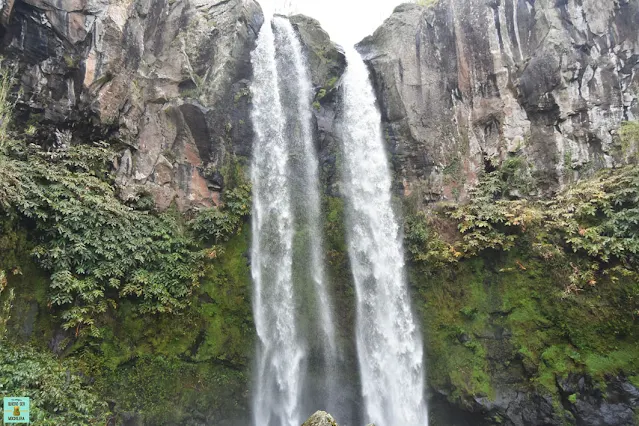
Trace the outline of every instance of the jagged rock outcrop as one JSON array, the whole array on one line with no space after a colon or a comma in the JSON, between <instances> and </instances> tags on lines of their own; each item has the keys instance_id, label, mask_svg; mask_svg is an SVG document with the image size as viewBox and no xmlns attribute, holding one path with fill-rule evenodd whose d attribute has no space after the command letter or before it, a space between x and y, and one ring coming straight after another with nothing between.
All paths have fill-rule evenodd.
<instances>
[{"instance_id":1,"label":"jagged rock outcrop","mask_svg":"<svg viewBox=\"0 0 639 426\"><path fill-rule=\"evenodd\" d=\"M26 126L37 124L35 138L39 141L55 142L56 131L72 141L85 142L93 140L116 139L125 144L118 166L118 182L125 197L143 192L150 193L161 209L175 201L180 209L217 204L223 185L223 170L228 168L233 155L250 154L252 138L248 109L249 98L248 83L251 76L250 53L263 21L261 9L254 0L190 0L186 1L152 0L18 0L5 2L2 15L4 34L3 54L17 66L23 95L18 105L20 112L18 117Z\"/></svg>"},{"instance_id":2,"label":"jagged rock outcrop","mask_svg":"<svg viewBox=\"0 0 639 426\"><path fill-rule=\"evenodd\" d=\"M323 186L328 194L335 194L339 192L337 188L338 176L336 165L337 154L340 149L340 140L336 125L336 121L341 101L340 81L346 67L346 59L340 47L331 41L329 34L324 31L317 20L301 15L295 15L290 18L292 24L301 40L308 63L312 82L315 89L315 96L313 107L315 130L319 153L319 158L322 171Z\"/></svg>"},{"instance_id":3,"label":"jagged rock outcrop","mask_svg":"<svg viewBox=\"0 0 639 426\"><path fill-rule=\"evenodd\" d=\"M92 0L18 0L3 2L0 22L4 31L3 54L17 67L22 96L18 104L18 118L25 128L32 126L30 137L39 143L80 142L107 140L124 143L117 166L117 182L124 198L150 192L160 210L175 202L180 209L217 205L224 185L224 176L232 167L232 162L248 163L252 141L249 83L251 76L250 54L263 21L260 6L253 0L208 1ZM344 56L316 20L298 14L291 20L305 47L316 92L314 113L323 171L329 187L336 184L335 158L338 147L334 125L339 97L337 87L346 65Z\"/></svg>"},{"instance_id":4,"label":"jagged rock outcrop","mask_svg":"<svg viewBox=\"0 0 639 426\"><path fill-rule=\"evenodd\" d=\"M323 411L317 411L305 422L304 422L302 426L338 426L338 425L331 415Z\"/></svg>"},{"instance_id":5,"label":"jagged rock outcrop","mask_svg":"<svg viewBox=\"0 0 639 426\"><path fill-rule=\"evenodd\" d=\"M565 399L564 404L574 416L578 424L591 425L630 425L635 424L635 414L632 410L639 408L639 390L625 379L617 377L611 379L603 393L588 377L572 374L565 379L558 382L562 395Z\"/></svg>"},{"instance_id":6,"label":"jagged rock outcrop","mask_svg":"<svg viewBox=\"0 0 639 426\"><path fill-rule=\"evenodd\" d=\"M639 66L639 2L635 0L438 0L428 7L411 4L399 6L383 26L358 45L371 69L382 112L386 137L393 151L398 181L407 195L413 193L423 202L465 198L483 169L492 167L513 156L524 157L535 190L529 195L545 195L597 169L620 164L624 156L616 132L621 122L638 117Z\"/></svg>"}]
</instances>

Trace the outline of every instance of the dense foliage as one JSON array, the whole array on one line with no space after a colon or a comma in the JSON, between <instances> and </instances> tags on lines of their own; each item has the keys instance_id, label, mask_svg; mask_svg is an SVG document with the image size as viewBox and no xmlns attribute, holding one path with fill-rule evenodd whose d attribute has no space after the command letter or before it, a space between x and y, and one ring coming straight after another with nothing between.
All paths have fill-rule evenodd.
<instances>
[{"instance_id":1,"label":"dense foliage","mask_svg":"<svg viewBox=\"0 0 639 426\"><path fill-rule=\"evenodd\" d=\"M42 425L77 424L103 424L108 416L107 405L91 388L86 379L75 373L77 370L71 361L61 362L51 353L42 352L28 346L16 346L8 343L6 332L15 298L14 288L10 288L8 294L0 304L0 396L27 396L31 398L30 419L33 424ZM0 269L0 301L7 288L6 272Z\"/></svg>"},{"instance_id":2,"label":"dense foliage","mask_svg":"<svg viewBox=\"0 0 639 426\"><path fill-rule=\"evenodd\" d=\"M204 272L205 263L212 251L204 247L192 234L196 232L201 240L225 241L239 230L250 209L250 187L243 185L229 191L224 209L211 209L196 215L189 228L178 214L152 212L141 201L128 206L118 198L110 170L114 153L106 144L62 146L49 150L14 139L5 131L0 141L0 212L16 219L27 229L34 246L33 255L41 266L51 272L50 303L63 309L64 328L73 328L77 336L84 328L94 335L99 331L95 319L109 309L116 309L121 298L135 299L137 308L142 313L176 312L186 307ZM10 109L4 108L0 122L5 123L10 120Z\"/></svg>"},{"instance_id":3,"label":"dense foliage","mask_svg":"<svg viewBox=\"0 0 639 426\"><path fill-rule=\"evenodd\" d=\"M246 183L241 183L236 187L226 191L224 201L224 210L213 208L201 210L198 214L189 224L191 228L197 235L200 240L217 244L228 242L232 235L241 232L243 223L251 210L250 198L251 194L251 187Z\"/></svg>"},{"instance_id":4,"label":"dense foliage","mask_svg":"<svg viewBox=\"0 0 639 426\"><path fill-rule=\"evenodd\" d=\"M483 175L467 203L459 205L443 204L428 212L410 212L405 218L405 244L409 255L411 281L421 295L430 370L429 377L431 385L447 391L450 400L474 410L477 398L493 399L506 381L528 386L550 398L557 413L575 423L568 407L604 390L610 380L627 380L638 384L639 287L639 170L630 166L601 171L546 200L524 199L513 195L512 189L530 184L518 158L513 158L494 170ZM569 382L585 376L585 385L576 392Z\"/></svg>"},{"instance_id":5,"label":"dense foliage","mask_svg":"<svg viewBox=\"0 0 639 426\"><path fill-rule=\"evenodd\" d=\"M61 362L49 353L40 352L28 346L16 347L0 343L0 395L21 396L31 397L30 419L33 424L45 426L92 424L104 425L108 416L108 409L107 405L88 383L88 379L74 372L76 368L71 361Z\"/></svg>"},{"instance_id":6,"label":"dense foliage","mask_svg":"<svg viewBox=\"0 0 639 426\"><path fill-rule=\"evenodd\" d=\"M407 218L407 247L416 261L455 262L462 258L472 257L488 249L509 251L523 238L530 242L530 249L548 261L567 262L567 254L578 253L584 261L581 266L574 265L567 291L580 291L585 284L595 285L597 280L596 275L605 272L626 275L636 275L639 270L639 171L631 166L604 171L571 187L549 200L507 199L506 190L513 187L507 178L513 174L502 168L484 175L480 183L471 193L471 201L461 206L445 206L437 217L427 217L421 212ZM438 233L435 224L456 225L458 232Z\"/></svg>"},{"instance_id":7,"label":"dense foliage","mask_svg":"<svg viewBox=\"0 0 639 426\"><path fill-rule=\"evenodd\" d=\"M95 317L110 307L117 308L117 299L123 297L139 298L139 309L144 312L170 312L184 308L202 273L201 256L174 216L167 214L155 215L129 207L118 200L114 188L108 180L108 164L111 154L106 147L75 146L63 151L45 152L37 147L29 147L13 142L5 156L5 162L11 165L12 181L5 185L16 189L3 200L9 214L19 214L22 220L32 228L36 244L33 253L43 268L51 271L51 304L64 307L65 328L74 327L78 333L83 326L96 333Z\"/></svg>"},{"instance_id":8,"label":"dense foliage","mask_svg":"<svg viewBox=\"0 0 639 426\"><path fill-rule=\"evenodd\" d=\"M246 380L243 373L251 353L253 330L249 304L250 276L245 255L249 243L245 223L250 210L250 186L246 183L244 167L233 158L221 170L227 184L220 207L180 213L172 207L166 212L155 211L151 196L142 193L124 202L119 196L112 167L116 152L108 143L87 144L73 139L70 132L60 132L59 143L50 148L24 142L18 129L12 129L11 74L0 68L0 341L0 395L23 395L32 397L32 419L34 424L107 424L131 421L129 411L150 424L182 423L205 412L224 418L244 416Z\"/></svg>"}]
</instances>

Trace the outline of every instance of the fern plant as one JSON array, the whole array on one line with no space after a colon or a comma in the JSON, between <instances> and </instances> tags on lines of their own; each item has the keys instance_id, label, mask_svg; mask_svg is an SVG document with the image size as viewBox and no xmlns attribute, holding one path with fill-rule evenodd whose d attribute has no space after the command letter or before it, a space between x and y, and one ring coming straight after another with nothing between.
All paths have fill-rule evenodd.
<instances>
[{"instance_id":1,"label":"fern plant","mask_svg":"<svg viewBox=\"0 0 639 426\"><path fill-rule=\"evenodd\" d=\"M507 177L513 174L500 169L485 174L472 192L470 201L463 205L449 206L445 214L457 224L459 238L448 243L436 242L438 236L430 231L424 218L414 217L406 223L407 247L414 261L442 262L454 262L461 258L475 256L487 249L507 251L519 242L528 241L535 253L547 260L553 259L566 263L571 272L566 287L568 293L582 290L585 285L596 285L599 274L635 276L639 279L639 170L632 166L601 171L593 177L570 187L549 200L509 200L504 197L511 184ZM579 254L580 265L572 264L566 260L569 253Z\"/></svg>"},{"instance_id":2,"label":"fern plant","mask_svg":"<svg viewBox=\"0 0 639 426\"><path fill-rule=\"evenodd\" d=\"M116 195L107 169L112 153L104 146L89 147L83 146L72 147L63 152L47 153L33 147L23 147L12 152L16 169L17 187L21 189L8 197L11 205L36 231L38 242L33 254L43 268L51 271L51 303L64 309L62 316L65 328L74 328L77 334L86 327L94 334L98 333L95 318L109 308L117 308L118 297L137 298L140 311L150 313L173 312L187 306L189 297L203 272L202 253L189 236L177 217L169 214L156 215L133 209L120 202Z\"/></svg>"}]
</instances>

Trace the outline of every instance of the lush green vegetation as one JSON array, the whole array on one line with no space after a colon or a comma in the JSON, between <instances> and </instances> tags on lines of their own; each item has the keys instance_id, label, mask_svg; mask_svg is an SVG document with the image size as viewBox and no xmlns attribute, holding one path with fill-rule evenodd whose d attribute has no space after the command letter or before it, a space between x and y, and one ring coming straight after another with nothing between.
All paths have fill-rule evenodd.
<instances>
[{"instance_id":1,"label":"lush green vegetation","mask_svg":"<svg viewBox=\"0 0 639 426\"><path fill-rule=\"evenodd\" d=\"M639 372L639 269L637 253L639 249L639 172L633 167L602 171L546 201L508 198L515 167L509 164L485 175L465 205L444 205L429 214L414 211L406 216L405 240L411 263L410 278L423 300L421 311L425 320L431 385L449 391L449 399L471 406L475 397L494 398L496 388L515 381L552 396L557 410L563 411L557 380L567 379L569 373L581 373L589 376L605 390L606 379L618 375L633 377ZM576 400L580 395L562 395L567 400Z\"/></svg>"},{"instance_id":2,"label":"lush green vegetation","mask_svg":"<svg viewBox=\"0 0 639 426\"><path fill-rule=\"evenodd\" d=\"M56 426L62 424L104 424L109 414L108 407L102 396L95 392L88 379L77 373L77 367L73 361L60 361L50 354L27 346L17 347L0 342L0 395L17 395L31 397L30 419L32 424Z\"/></svg>"},{"instance_id":3,"label":"lush green vegetation","mask_svg":"<svg viewBox=\"0 0 639 426\"><path fill-rule=\"evenodd\" d=\"M612 274L637 277L639 245L639 171L631 165L623 168L602 171L592 178L571 187L550 200L507 199L506 190L513 187L509 182L512 171L500 169L485 175L478 186L471 194L471 202L464 205L443 206L438 215L427 216L418 212L407 219L407 247L416 261L431 261L454 262L462 258L471 258L488 249L509 251L524 239L530 242L530 250L546 260L566 264L570 254L578 254L581 260L572 270L570 284L565 291L579 292L587 285L595 285L599 276ZM437 227L444 231L437 235Z\"/></svg>"},{"instance_id":4,"label":"lush green vegetation","mask_svg":"<svg viewBox=\"0 0 639 426\"><path fill-rule=\"evenodd\" d=\"M158 213L149 195L142 194L125 202L118 195L111 163L117 152L107 143L45 147L27 144L11 127L10 76L3 73L0 77L0 294L0 337L7 336L0 344L0 396L19 394L34 397L34 424L104 424L109 419L119 424L131 415L151 424L183 423L189 418L205 416L207 423L245 415L247 377L245 373L252 351L254 334L250 306L250 277L246 255L249 238L246 222L250 209L250 189L241 166L232 160L222 168L227 184L221 207L181 213L172 208Z\"/></svg>"},{"instance_id":5,"label":"lush green vegetation","mask_svg":"<svg viewBox=\"0 0 639 426\"><path fill-rule=\"evenodd\" d=\"M76 335L86 328L94 336L98 331L95 319L110 308L117 309L120 298L137 298L140 311L151 313L170 312L184 308L203 271L199 260L201 256L186 235L175 216L170 214L155 215L126 205L117 199L114 188L108 180L108 164L111 154L107 148L78 146L59 152L45 152L38 148L14 142L5 151L5 163L9 163L13 174L13 186L17 189L13 195L3 200L9 215L16 215L34 235L33 255L43 268L51 272L50 302L63 309L64 328L74 328Z\"/></svg>"},{"instance_id":6,"label":"lush green vegetation","mask_svg":"<svg viewBox=\"0 0 639 426\"><path fill-rule=\"evenodd\" d=\"M106 147L73 146L62 152L48 152L16 142L6 144L1 161L8 171L1 185L13 191L1 200L6 214L15 217L31 231L34 244L33 255L43 268L51 272L50 303L61 307L65 328L74 328L76 335L86 329L95 336L98 332L97 317L110 309L117 309L122 299L136 299L136 309L144 313L168 313L185 309L204 272L205 261L216 251L200 245L190 232L198 234L198 239L218 243L226 241L239 229L250 208L250 190L244 185L228 192L228 205L222 210L209 210L199 213L187 226L177 214L171 212L154 214L142 198L132 205L126 205L117 198L108 170L109 160L112 154Z\"/></svg>"},{"instance_id":7,"label":"lush green vegetation","mask_svg":"<svg viewBox=\"0 0 639 426\"><path fill-rule=\"evenodd\" d=\"M626 161L635 162L639 159L639 121L628 121L623 123L619 131L620 149L618 154Z\"/></svg>"},{"instance_id":8,"label":"lush green vegetation","mask_svg":"<svg viewBox=\"0 0 639 426\"><path fill-rule=\"evenodd\" d=\"M39 425L84 424L104 423L108 416L108 408L106 402L93 390L86 377L76 374L77 368L71 360L61 362L49 352L38 350L30 346L12 344L7 335L10 330L9 323L14 306L15 296L14 287L7 290L8 282L5 270L0 270L0 395L27 396L31 398L30 418L32 423Z\"/></svg>"}]
</instances>

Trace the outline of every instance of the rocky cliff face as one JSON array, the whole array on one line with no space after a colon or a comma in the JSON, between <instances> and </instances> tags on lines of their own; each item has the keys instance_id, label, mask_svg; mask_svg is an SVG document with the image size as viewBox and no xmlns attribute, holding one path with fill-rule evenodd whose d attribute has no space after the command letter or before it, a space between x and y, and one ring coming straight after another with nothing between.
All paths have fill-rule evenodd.
<instances>
[{"instance_id":1,"label":"rocky cliff face","mask_svg":"<svg viewBox=\"0 0 639 426\"><path fill-rule=\"evenodd\" d=\"M121 157L118 162L118 182L124 198L149 193L161 210L175 202L180 210L218 205L225 177L237 163L247 164L251 152L252 134L248 83L251 77L250 54L263 21L261 9L254 0L209 1L91 0L17 0L2 3L3 51L9 63L17 67L22 95L18 104L18 118L33 141L55 145L106 140L122 144ZM316 91L315 122L327 184L332 187L337 179L335 169L336 138L334 126L338 97L337 84L346 66L344 56L316 20L299 15L291 19L306 49Z\"/></svg>"},{"instance_id":2,"label":"rocky cliff face","mask_svg":"<svg viewBox=\"0 0 639 426\"><path fill-rule=\"evenodd\" d=\"M397 189L421 208L436 201L468 201L469 192L484 172L518 164L517 177L527 184L509 186L508 198L550 196L556 191L603 168L616 167L629 161L637 148L623 144L617 132L622 122L639 118L639 1L633 0L440 0L427 2L431 6L400 5L382 27L358 45L369 66L378 97L386 139L394 161ZM492 263L502 261L498 251L485 253L486 262L469 274L473 279L483 277L478 293L490 306L486 311L488 320L472 333L455 337L441 357L432 356L447 338L428 323L428 319L446 317L438 327L448 327L460 308L474 310L481 304L475 299L464 302L448 317L440 297L447 281L430 277L413 264L410 269L410 281L417 289L432 288L424 297L427 304L425 330L429 353L429 377L434 395L431 410L435 423L447 409L442 398L477 417L441 420L443 424L577 425L629 425L637 423L637 388L618 371L609 374L596 385L590 375L568 370L548 376L554 393L531 385L537 372L524 363L518 347L513 343L514 325L506 320L513 312L497 308L508 298L498 290L502 279L506 290L523 285L511 278L486 277ZM450 274L452 301L472 291L472 284L457 273ZM552 321L532 327L558 329L570 317L568 303L561 303ZM456 366L463 371L458 382L454 377L455 346L473 346L473 338L484 348L471 357L463 358L473 350L460 353ZM472 378L484 374L488 387L474 386ZM548 278L549 288L562 286L562 277ZM554 344L571 344L570 335L563 333ZM544 280L535 275L534 299ZM470 328L468 318L460 320L462 329ZM516 299L528 304L527 295L518 295ZM591 293L583 298L590 304L595 298ZM610 294L623 293L623 288L615 288ZM553 362L547 357L543 362L552 367ZM540 306L551 302L541 297ZM482 360L474 365L469 359Z\"/></svg>"},{"instance_id":3,"label":"rocky cliff face","mask_svg":"<svg viewBox=\"0 0 639 426\"><path fill-rule=\"evenodd\" d=\"M4 53L17 67L23 94L18 106L21 111L20 119L38 140L56 144L112 139L124 143L118 167L118 179L124 198L150 192L159 208L165 208L175 201L180 208L217 205L224 184L223 177L235 154L249 155L252 138L248 110L249 94L247 84L251 74L250 53L263 19L259 5L252 0L209 1L91 0L20 0L5 2L3 10Z\"/></svg>"},{"instance_id":4,"label":"rocky cliff face","mask_svg":"<svg viewBox=\"0 0 639 426\"><path fill-rule=\"evenodd\" d=\"M520 156L526 160L528 173L535 183L530 195L545 195L597 169L622 164L629 156L620 145L616 132L622 121L634 119L639 113L639 31L639 3L635 0L437 0L432 6L402 5L374 34L359 45L371 68L382 112L387 139L393 151L399 181L406 195L414 193L424 202L465 198L481 171L498 165L510 157Z\"/></svg>"},{"instance_id":5,"label":"rocky cliff face","mask_svg":"<svg viewBox=\"0 0 639 426\"><path fill-rule=\"evenodd\" d=\"M336 126L336 121L341 105L341 92L339 88L339 84L346 67L346 60L341 48L331 41L329 34L322 29L318 21L302 15L297 15L290 18L293 25L301 40L311 73L312 83L315 89L315 99L313 104L314 126L321 169L322 184L327 194L334 195L339 193L338 186L339 179L336 161L340 146L339 133Z\"/></svg>"}]
</instances>

